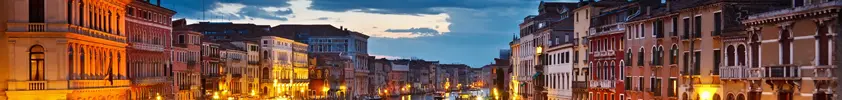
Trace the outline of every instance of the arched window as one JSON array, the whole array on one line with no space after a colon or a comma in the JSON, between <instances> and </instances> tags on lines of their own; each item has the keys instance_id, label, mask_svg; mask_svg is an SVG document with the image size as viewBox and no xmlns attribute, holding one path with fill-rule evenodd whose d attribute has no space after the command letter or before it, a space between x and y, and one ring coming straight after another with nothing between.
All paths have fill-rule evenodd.
<instances>
[{"instance_id":1,"label":"arched window","mask_svg":"<svg viewBox=\"0 0 842 100\"><path fill-rule=\"evenodd\" d=\"M671 54L670 60L670 64L677 64L678 62L678 46L675 44L673 44L671 48L670 56Z\"/></svg>"},{"instance_id":2,"label":"arched window","mask_svg":"<svg viewBox=\"0 0 842 100\"><path fill-rule=\"evenodd\" d=\"M727 64L727 66L734 66L735 58L735 50L734 46L730 45L726 48L726 60L725 60Z\"/></svg>"},{"instance_id":3,"label":"arched window","mask_svg":"<svg viewBox=\"0 0 842 100\"><path fill-rule=\"evenodd\" d=\"M755 68L759 67L759 51L760 47L759 47L761 43L759 39L759 34L756 34L756 33L751 36L751 45L750 43L751 55L752 67Z\"/></svg>"},{"instance_id":4,"label":"arched window","mask_svg":"<svg viewBox=\"0 0 842 100\"><path fill-rule=\"evenodd\" d=\"M781 64L791 64L791 58L792 56L790 52L791 48L791 43L792 41L790 31L789 29L783 29L780 35L779 44L780 42L780 50L781 58L780 56L781 62Z\"/></svg>"},{"instance_id":5,"label":"arched window","mask_svg":"<svg viewBox=\"0 0 842 100\"><path fill-rule=\"evenodd\" d=\"M632 60L633 53L632 55L631 51L632 53L631 49L628 49L624 52L626 52L625 59L625 61L631 62ZM626 63L623 65L627 66L631 66L633 64L631 63Z\"/></svg>"},{"instance_id":6,"label":"arched window","mask_svg":"<svg viewBox=\"0 0 842 100\"><path fill-rule=\"evenodd\" d=\"M32 81L40 81L45 80L44 75L44 67L45 61L44 63L45 56L44 52L45 50L42 46L38 45L35 45L31 47L29 51L30 55L29 60L30 58L30 63L29 72L30 76L29 80Z\"/></svg>"},{"instance_id":7,"label":"arched window","mask_svg":"<svg viewBox=\"0 0 842 100\"><path fill-rule=\"evenodd\" d=\"M658 52L658 48L657 50L658 47L653 45L652 50L650 61L650 65L651 64L650 66L659 65L657 63Z\"/></svg>"},{"instance_id":8,"label":"arched window","mask_svg":"<svg viewBox=\"0 0 842 100\"><path fill-rule=\"evenodd\" d=\"M746 54L746 47L743 45L739 45L736 52L737 54L736 59L737 57L737 64L735 65L744 66L745 66L745 62L747 57Z\"/></svg>"},{"instance_id":9,"label":"arched window","mask_svg":"<svg viewBox=\"0 0 842 100\"><path fill-rule=\"evenodd\" d=\"M637 66L642 67L644 64L644 49L642 46L638 52Z\"/></svg>"}]
</instances>

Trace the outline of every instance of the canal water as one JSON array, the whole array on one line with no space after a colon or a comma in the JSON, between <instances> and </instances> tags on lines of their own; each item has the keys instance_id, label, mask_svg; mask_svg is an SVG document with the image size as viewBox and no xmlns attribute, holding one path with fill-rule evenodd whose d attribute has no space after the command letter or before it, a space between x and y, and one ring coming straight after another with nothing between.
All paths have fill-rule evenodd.
<instances>
[{"instance_id":1,"label":"canal water","mask_svg":"<svg viewBox=\"0 0 842 100\"><path fill-rule=\"evenodd\" d=\"M482 98L488 98L490 97L490 93L488 89L478 89L480 90L462 91L454 91L446 94L444 100L458 100L456 99L463 100L478 100L475 98L481 98L482 100L486 100ZM387 100L436 100L435 97L436 97L434 93L429 93L425 94L417 94L409 95L393 96L386 99ZM458 97L471 97L469 98L465 98L461 99Z\"/></svg>"}]
</instances>

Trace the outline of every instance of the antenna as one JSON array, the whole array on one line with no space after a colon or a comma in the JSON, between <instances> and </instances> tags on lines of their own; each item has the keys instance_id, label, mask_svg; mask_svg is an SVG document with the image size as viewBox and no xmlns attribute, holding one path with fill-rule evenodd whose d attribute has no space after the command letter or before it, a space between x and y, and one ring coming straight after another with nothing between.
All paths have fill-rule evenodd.
<instances>
[{"instance_id":1,"label":"antenna","mask_svg":"<svg viewBox=\"0 0 842 100\"><path fill-rule=\"evenodd\" d=\"M205 6L205 0L202 0L202 6L203 4L202 9L203 9L202 12L202 20L206 20L205 14L207 10L207 8Z\"/></svg>"}]
</instances>

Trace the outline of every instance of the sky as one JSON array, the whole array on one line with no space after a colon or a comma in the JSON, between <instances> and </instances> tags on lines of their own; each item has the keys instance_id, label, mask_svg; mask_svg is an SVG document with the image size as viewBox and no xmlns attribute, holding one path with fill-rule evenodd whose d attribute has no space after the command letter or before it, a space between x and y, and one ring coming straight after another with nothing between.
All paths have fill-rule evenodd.
<instances>
[{"instance_id":1,"label":"sky","mask_svg":"<svg viewBox=\"0 0 842 100\"><path fill-rule=\"evenodd\" d=\"M161 5L177 12L173 19L185 18L190 23L205 22L216 22L252 23L260 25L299 24L330 24L336 27L342 27L371 36L368 41L369 55L390 59L413 58L435 61L439 61L443 64L459 63L475 67L479 67L493 63L493 58L498 58L500 50L509 48L508 44L512 39L514 34L519 32L518 25L525 16L538 14L537 7L541 1L537 0L161 0ZM577 0L545 0L545 2L574 2Z\"/></svg>"}]
</instances>

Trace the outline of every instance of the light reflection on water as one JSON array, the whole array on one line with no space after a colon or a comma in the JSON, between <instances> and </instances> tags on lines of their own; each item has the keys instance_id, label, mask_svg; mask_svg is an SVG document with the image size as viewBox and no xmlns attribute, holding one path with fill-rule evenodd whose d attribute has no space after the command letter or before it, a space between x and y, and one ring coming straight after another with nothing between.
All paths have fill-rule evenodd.
<instances>
[{"instance_id":1,"label":"light reflection on water","mask_svg":"<svg viewBox=\"0 0 842 100\"><path fill-rule=\"evenodd\" d=\"M445 94L445 100L456 100L460 95L461 94L468 94L473 97L488 98L487 96L489 96L489 90L487 89L479 89L481 90L471 91L456 91ZM389 97L387 100L435 100L435 94L430 93L428 94L421 94L405 95Z\"/></svg>"}]
</instances>

